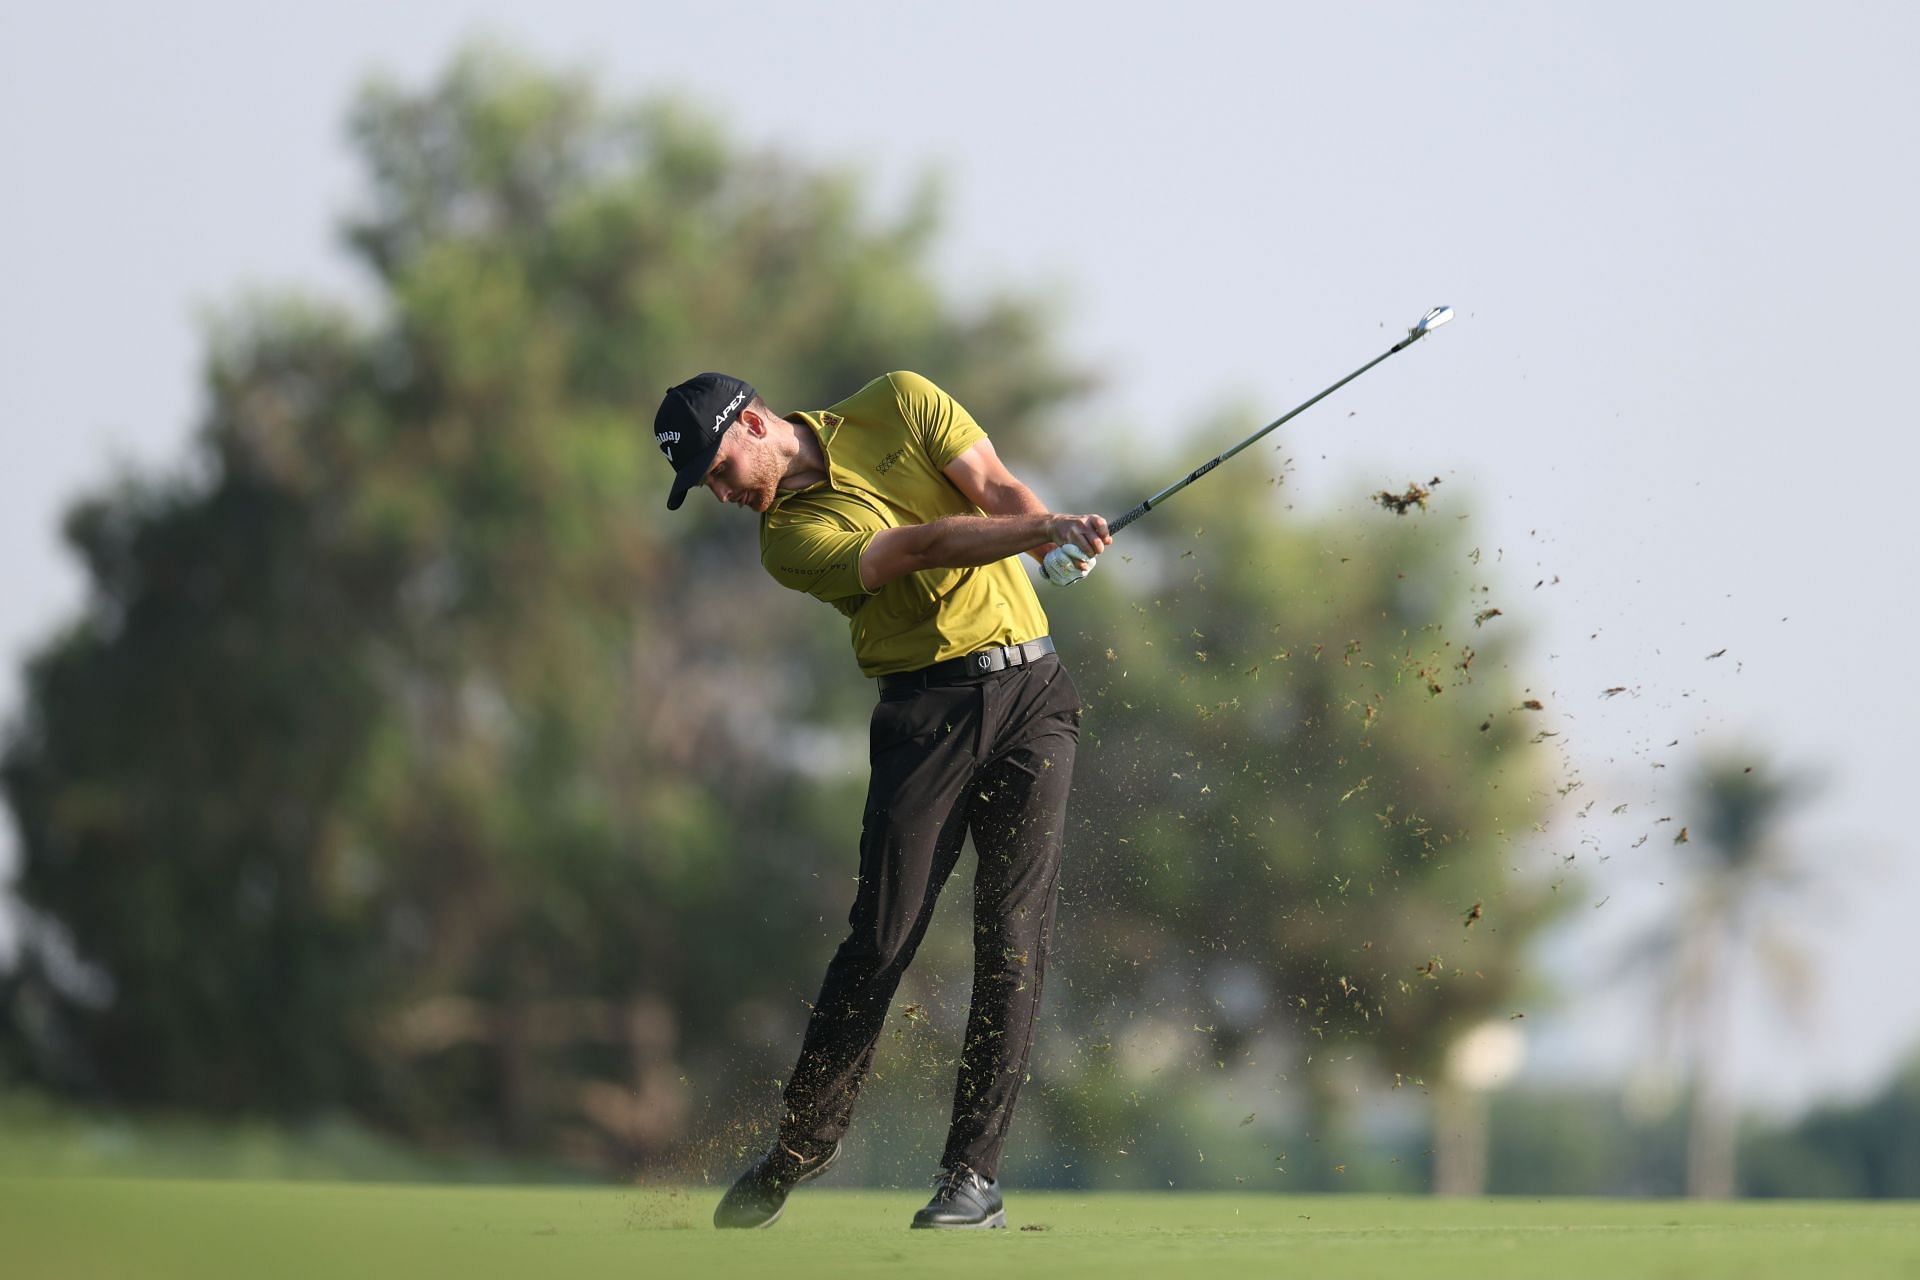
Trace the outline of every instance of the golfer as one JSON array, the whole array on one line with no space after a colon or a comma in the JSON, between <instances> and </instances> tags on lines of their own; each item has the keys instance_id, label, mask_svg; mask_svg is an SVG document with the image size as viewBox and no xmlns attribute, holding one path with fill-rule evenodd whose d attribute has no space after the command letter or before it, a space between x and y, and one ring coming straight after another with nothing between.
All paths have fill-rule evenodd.
<instances>
[{"instance_id":1,"label":"golfer","mask_svg":"<svg viewBox=\"0 0 1920 1280\"><path fill-rule=\"evenodd\" d=\"M1018 554L1035 555L1049 580L1065 585L1085 576L1112 539L1101 516L1052 514L1000 461L986 435L955 400L919 374L897 371L825 410L775 416L750 385L723 374L703 373L669 390L655 418L655 435L675 473L668 506L676 510L695 486L759 514L762 564L778 583L829 603L848 619L855 659L880 690L870 729L871 774L849 930L829 965L784 1097L783 1119L772 1147L738 1179L715 1210L717 1227L762 1227L778 1219L791 1188L820 1174L835 1160L894 995L970 831L979 857L975 877L973 988L949 1132L933 1199L912 1219L914 1228L1002 1228L1006 1221L996 1175L1032 1044L1054 914L1064 816L1078 734L1079 698L1048 637L1046 619Z\"/></svg>"}]
</instances>

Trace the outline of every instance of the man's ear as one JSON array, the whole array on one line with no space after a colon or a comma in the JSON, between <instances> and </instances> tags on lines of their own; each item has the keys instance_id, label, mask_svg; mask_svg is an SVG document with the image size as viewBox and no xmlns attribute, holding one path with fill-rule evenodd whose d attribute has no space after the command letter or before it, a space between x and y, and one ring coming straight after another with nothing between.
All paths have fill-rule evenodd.
<instances>
[{"instance_id":1,"label":"man's ear","mask_svg":"<svg viewBox=\"0 0 1920 1280\"><path fill-rule=\"evenodd\" d=\"M767 435L768 429L764 417L753 409L749 408L741 411L738 418L739 423L752 435L757 439L763 438Z\"/></svg>"}]
</instances>

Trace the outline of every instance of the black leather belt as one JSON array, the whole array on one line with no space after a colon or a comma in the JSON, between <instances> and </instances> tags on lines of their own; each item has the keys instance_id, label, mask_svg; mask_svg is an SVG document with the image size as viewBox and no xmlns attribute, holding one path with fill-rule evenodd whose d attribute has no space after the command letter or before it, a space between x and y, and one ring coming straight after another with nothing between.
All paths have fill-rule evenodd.
<instances>
[{"instance_id":1,"label":"black leather belt","mask_svg":"<svg viewBox=\"0 0 1920 1280\"><path fill-rule=\"evenodd\" d=\"M1027 664L1056 651L1050 637L1043 636L1022 644L995 647L947 660L913 671L883 675L878 678L880 693L884 695L902 690L966 682L992 673Z\"/></svg>"}]
</instances>

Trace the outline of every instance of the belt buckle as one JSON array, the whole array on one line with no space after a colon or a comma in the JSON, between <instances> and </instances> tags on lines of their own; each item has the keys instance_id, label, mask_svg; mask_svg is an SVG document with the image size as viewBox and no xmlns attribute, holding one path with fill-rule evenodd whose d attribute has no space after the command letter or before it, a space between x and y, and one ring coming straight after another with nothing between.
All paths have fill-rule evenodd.
<instances>
[{"instance_id":1,"label":"belt buckle","mask_svg":"<svg viewBox=\"0 0 1920 1280\"><path fill-rule=\"evenodd\" d=\"M992 652L984 651L973 656L972 662L976 670L981 673L986 673L992 670Z\"/></svg>"}]
</instances>

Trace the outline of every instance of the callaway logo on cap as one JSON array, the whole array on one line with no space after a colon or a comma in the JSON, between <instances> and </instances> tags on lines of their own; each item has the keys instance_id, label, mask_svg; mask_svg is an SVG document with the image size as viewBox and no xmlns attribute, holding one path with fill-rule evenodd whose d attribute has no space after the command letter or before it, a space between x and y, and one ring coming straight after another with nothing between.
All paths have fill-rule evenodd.
<instances>
[{"instance_id":1,"label":"callaway logo on cap","mask_svg":"<svg viewBox=\"0 0 1920 1280\"><path fill-rule=\"evenodd\" d=\"M723 434L755 396L755 390L742 380L707 371L669 389L657 411L654 426L655 438L676 473L667 506L678 510L688 490L702 482L717 453Z\"/></svg>"}]
</instances>

